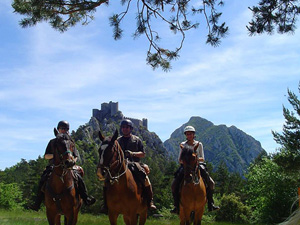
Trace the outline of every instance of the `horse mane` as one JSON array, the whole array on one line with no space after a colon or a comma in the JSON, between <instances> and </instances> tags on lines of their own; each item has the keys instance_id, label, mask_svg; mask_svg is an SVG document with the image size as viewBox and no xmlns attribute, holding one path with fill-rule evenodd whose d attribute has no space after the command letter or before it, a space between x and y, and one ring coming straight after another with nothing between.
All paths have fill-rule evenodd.
<instances>
[{"instance_id":1,"label":"horse mane","mask_svg":"<svg viewBox=\"0 0 300 225\"><path fill-rule=\"evenodd\" d=\"M69 134L65 133L58 133L56 136L57 139L68 140L72 140L72 139Z\"/></svg>"},{"instance_id":2,"label":"horse mane","mask_svg":"<svg viewBox=\"0 0 300 225\"><path fill-rule=\"evenodd\" d=\"M184 146L180 145L182 146L182 150L180 160L182 160L186 159L186 157L190 156L195 152L193 146Z\"/></svg>"}]
</instances>

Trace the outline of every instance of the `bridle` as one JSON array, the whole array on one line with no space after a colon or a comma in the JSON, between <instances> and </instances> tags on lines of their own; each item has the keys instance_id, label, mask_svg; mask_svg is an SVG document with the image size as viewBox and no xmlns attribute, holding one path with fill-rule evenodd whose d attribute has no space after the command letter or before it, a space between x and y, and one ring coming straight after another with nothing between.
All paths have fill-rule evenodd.
<instances>
[{"instance_id":1,"label":"bridle","mask_svg":"<svg viewBox=\"0 0 300 225\"><path fill-rule=\"evenodd\" d=\"M110 142L106 148L102 150L103 152L102 156L104 159L104 152L109 149L111 149L111 153L112 153L109 160L108 161L108 166L103 165L103 162L101 165L99 162L98 167L99 168L104 169L107 173L108 174L110 183L112 184L119 181L120 177L124 175L127 172L128 168L128 159L125 159L124 154L120 146L117 141L114 141L114 145L113 143L112 147ZM122 173L123 164L125 164L125 168L123 172ZM119 167L117 172L115 172L115 170L119 164ZM116 160L113 160L115 156L116 154ZM114 173L117 175L113 176L113 174ZM104 144L100 145L103 146L103 145Z\"/></svg>"},{"instance_id":2,"label":"bridle","mask_svg":"<svg viewBox=\"0 0 300 225\"><path fill-rule=\"evenodd\" d=\"M57 168L59 167L62 168L62 173L60 174L54 171L55 174L60 177L61 180L64 184L63 178L67 173L68 171L72 170L72 168L75 163L74 159L72 155L72 148L74 144L72 140L68 134L62 134L62 136L58 136L61 134L58 134L55 140L54 147L54 152L55 150L54 157L54 167ZM66 146L66 150L64 152L60 152L59 149L58 145L59 145L62 140L64 144ZM68 159L63 159L67 154L71 154L71 161ZM58 156L59 158L59 163L56 163L56 162L55 158ZM62 139L65 135L67 138L68 139Z\"/></svg>"},{"instance_id":3,"label":"bridle","mask_svg":"<svg viewBox=\"0 0 300 225\"><path fill-rule=\"evenodd\" d=\"M190 183L194 183L192 184L196 185L200 183L200 178L198 174L199 174L199 163L197 159L197 155L194 151L193 153L189 152L185 155L185 156L183 160L184 162L184 184ZM196 156L193 155L194 158L195 156L197 161L194 165L190 165L190 164L187 159L187 157L191 157L186 155L188 154L196 154Z\"/></svg>"}]
</instances>

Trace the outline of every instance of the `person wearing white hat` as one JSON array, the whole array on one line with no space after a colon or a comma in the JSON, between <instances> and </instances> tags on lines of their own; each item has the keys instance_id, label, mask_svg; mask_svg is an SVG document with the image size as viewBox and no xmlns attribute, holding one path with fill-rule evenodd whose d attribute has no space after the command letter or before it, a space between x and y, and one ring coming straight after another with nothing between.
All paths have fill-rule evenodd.
<instances>
[{"instance_id":1,"label":"person wearing white hat","mask_svg":"<svg viewBox=\"0 0 300 225\"><path fill-rule=\"evenodd\" d=\"M184 147L187 146L194 147L198 144L198 148L196 150L197 155L199 162L199 167L202 178L203 178L207 188L206 189L207 192L208 208L209 211L212 211L220 209L220 207L214 205L213 196L213 192L215 185L215 184L212 178L210 177L208 172L206 168L206 164L204 162L204 155L203 146L201 142L195 140L195 135L196 131L194 127L192 126L186 126L184 129L184 133L186 137L186 141L182 142L180 145ZM180 158L182 151L180 151L178 161L179 159L180 167L175 173L174 179L172 183L172 193L174 200L174 207L171 211L171 213L179 214L179 193L180 185L182 181L183 177L183 165L180 159Z\"/></svg>"}]
</instances>

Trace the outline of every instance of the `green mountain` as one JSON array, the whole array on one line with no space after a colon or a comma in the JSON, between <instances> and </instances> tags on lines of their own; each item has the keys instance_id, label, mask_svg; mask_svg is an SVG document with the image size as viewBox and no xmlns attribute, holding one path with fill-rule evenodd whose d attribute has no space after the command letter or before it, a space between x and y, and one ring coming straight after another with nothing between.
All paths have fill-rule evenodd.
<instances>
[{"instance_id":1,"label":"green mountain","mask_svg":"<svg viewBox=\"0 0 300 225\"><path fill-rule=\"evenodd\" d=\"M191 117L189 121L174 131L171 135L169 139L164 142L164 145L172 159L177 160L179 152L179 144L186 139L183 132L185 126L190 125L195 127L196 131L196 140L203 142L204 150L205 160L213 164L215 170L222 161L226 164L230 172L237 172L240 174L244 173L252 161L254 161L260 154L266 154L265 150L261 146L260 142L234 126L228 127L224 125L215 125L211 122L200 117Z\"/></svg>"}]
</instances>

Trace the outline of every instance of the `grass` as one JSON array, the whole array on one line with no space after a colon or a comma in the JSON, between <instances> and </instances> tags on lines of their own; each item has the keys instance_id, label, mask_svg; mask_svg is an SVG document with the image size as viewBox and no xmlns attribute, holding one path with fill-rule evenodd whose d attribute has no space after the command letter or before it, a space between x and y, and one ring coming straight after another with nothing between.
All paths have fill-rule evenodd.
<instances>
[{"instance_id":1,"label":"grass","mask_svg":"<svg viewBox=\"0 0 300 225\"><path fill-rule=\"evenodd\" d=\"M45 211L40 211L38 212L22 210L8 211L0 208L0 224L3 225L48 225L46 216ZM100 216L88 214L81 214L80 212L77 225L110 225L107 215L100 215ZM168 218L164 218L156 219L151 217L146 221L146 225L179 225L179 218L176 216L171 216ZM237 224L222 222L213 222L206 218L204 218L202 225L237 225ZM119 216L118 221L118 225L125 225L122 216Z\"/></svg>"}]
</instances>

